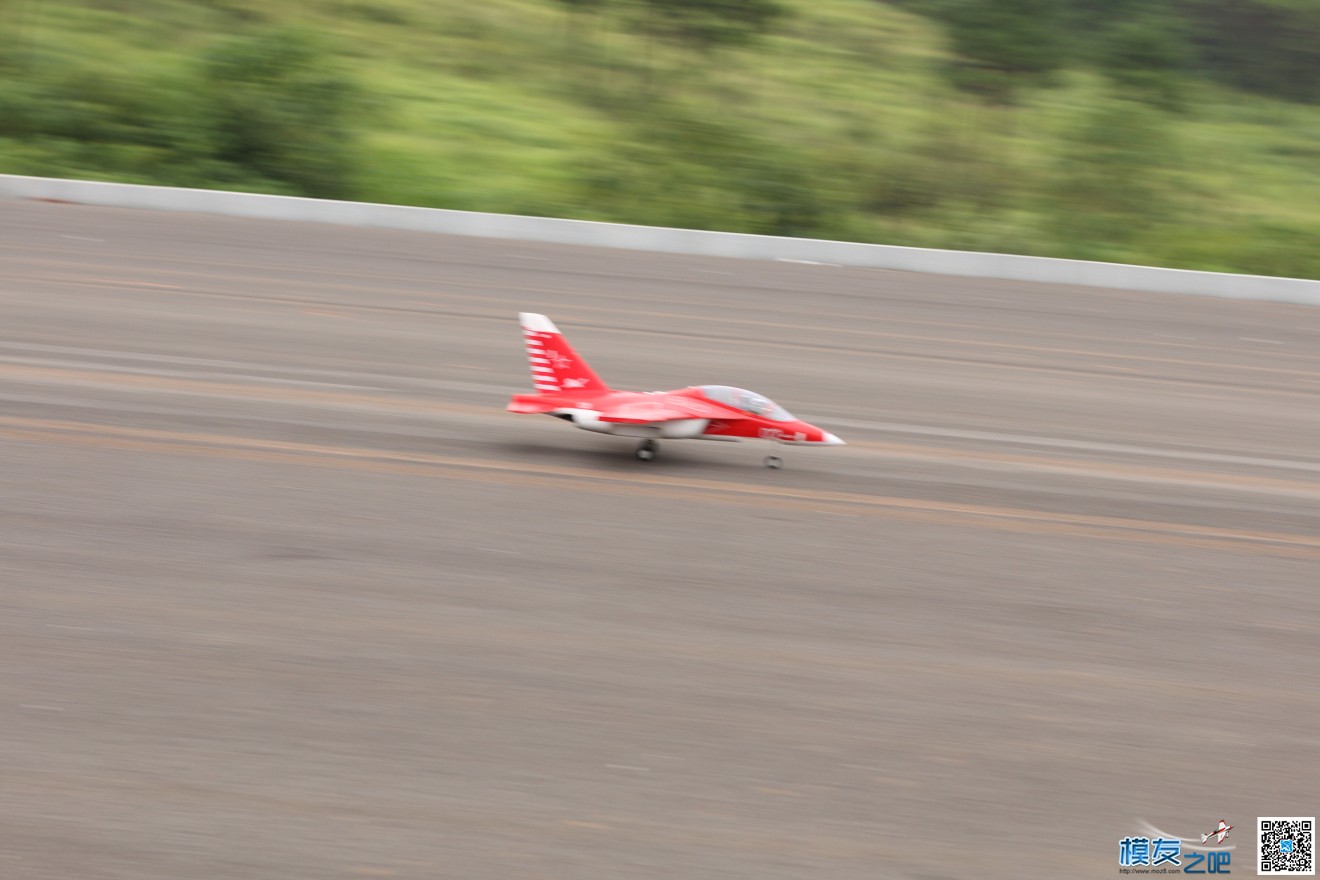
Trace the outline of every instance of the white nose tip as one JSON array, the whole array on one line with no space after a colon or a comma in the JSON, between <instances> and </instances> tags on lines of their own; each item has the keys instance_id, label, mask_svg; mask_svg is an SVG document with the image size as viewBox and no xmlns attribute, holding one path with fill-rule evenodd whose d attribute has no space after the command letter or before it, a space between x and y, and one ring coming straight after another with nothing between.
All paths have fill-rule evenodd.
<instances>
[{"instance_id":1,"label":"white nose tip","mask_svg":"<svg viewBox=\"0 0 1320 880\"><path fill-rule=\"evenodd\" d=\"M845 442L835 435L831 433L825 432L821 441L824 445L837 446L846 445Z\"/></svg>"}]
</instances>

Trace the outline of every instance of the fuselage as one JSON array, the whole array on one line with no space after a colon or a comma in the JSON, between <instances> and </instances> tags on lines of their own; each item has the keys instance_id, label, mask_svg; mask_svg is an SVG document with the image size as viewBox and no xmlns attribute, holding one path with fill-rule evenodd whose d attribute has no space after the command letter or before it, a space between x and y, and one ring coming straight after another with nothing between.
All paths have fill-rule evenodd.
<instances>
[{"instance_id":1,"label":"fuselage","mask_svg":"<svg viewBox=\"0 0 1320 880\"><path fill-rule=\"evenodd\" d=\"M843 445L836 436L818 427L794 417L767 398L752 392L730 386L708 385L658 392L640 392L609 390L588 393L569 391L547 394L515 395L509 409L524 412L543 412L571 422L577 427L598 433L639 438L724 440L761 439L796 445Z\"/></svg>"}]
</instances>

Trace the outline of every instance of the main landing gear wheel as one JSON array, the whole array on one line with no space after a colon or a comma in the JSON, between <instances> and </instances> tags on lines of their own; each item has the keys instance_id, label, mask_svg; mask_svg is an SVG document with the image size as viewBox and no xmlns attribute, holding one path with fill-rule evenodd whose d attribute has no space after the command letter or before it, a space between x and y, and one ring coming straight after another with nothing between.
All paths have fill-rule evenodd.
<instances>
[{"instance_id":1,"label":"main landing gear wheel","mask_svg":"<svg viewBox=\"0 0 1320 880\"><path fill-rule=\"evenodd\" d=\"M645 461L650 461L654 459L658 451L658 444L653 440L647 440L641 441L635 452L635 456L638 460Z\"/></svg>"},{"instance_id":2,"label":"main landing gear wheel","mask_svg":"<svg viewBox=\"0 0 1320 880\"><path fill-rule=\"evenodd\" d=\"M775 469L782 469L783 463L779 457L771 455L772 456L766 456L763 460L763 464L766 468Z\"/></svg>"}]
</instances>

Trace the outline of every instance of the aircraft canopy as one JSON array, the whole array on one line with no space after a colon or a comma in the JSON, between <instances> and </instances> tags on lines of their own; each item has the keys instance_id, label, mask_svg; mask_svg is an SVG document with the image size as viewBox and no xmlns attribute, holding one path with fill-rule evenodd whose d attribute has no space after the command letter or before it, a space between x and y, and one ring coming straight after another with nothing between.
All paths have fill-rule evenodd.
<instances>
[{"instance_id":1,"label":"aircraft canopy","mask_svg":"<svg viewBox=\"0 0 1320 880\"><path fill-rule=\"evenodd\" d=\"M796 421L795 417L782 407L765 397L749 390L731 386L717 385L706 385L697 387L707 399L739 409L750 414L774 421Z\"/></svg>"}]
</instances>

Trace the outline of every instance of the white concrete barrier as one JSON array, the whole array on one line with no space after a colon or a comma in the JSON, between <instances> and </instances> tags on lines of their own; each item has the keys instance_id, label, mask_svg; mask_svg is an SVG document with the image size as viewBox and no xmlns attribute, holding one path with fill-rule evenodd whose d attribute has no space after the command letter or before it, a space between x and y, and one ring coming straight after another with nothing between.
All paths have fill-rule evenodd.
<instances>
[{"instance_id":1,"label":"white concrete barrier","mask_svg":"<svg viewBox=\"0 0 1320 880\"><path fill-rule=\"evenodd\" d=\"M1000 254L900 247L896 246L616 224L254 194L9 175L0 175L0 198L55 200L80 204L193 212L277 220L305 221L562 244L760 260L779 259L973 277L1320 305L1320 280L1230 274Z\"/></svg>"}]
</instances>

